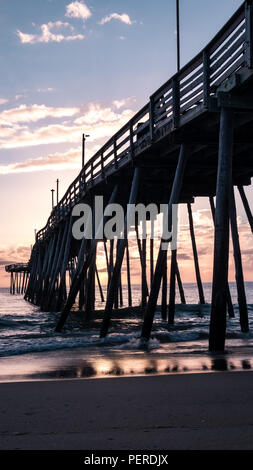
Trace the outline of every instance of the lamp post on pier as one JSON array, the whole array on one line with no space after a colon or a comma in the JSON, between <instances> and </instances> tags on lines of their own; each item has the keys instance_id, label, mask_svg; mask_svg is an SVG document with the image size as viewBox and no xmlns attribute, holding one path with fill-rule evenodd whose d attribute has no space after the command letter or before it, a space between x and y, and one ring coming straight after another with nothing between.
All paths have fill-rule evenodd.
<instances>
[{"instance_id":1,"label":"lamp post on pier","mask_svg":"<svg viewBox=\"0 0 253 470\"><path fill-rule=\"evenodd\" d=\"M52 209L54 209L54 194L55 190L53 189L51 189L52 197Z\"/></svg>"},{"instance_id":2,"label":"lamp post on pier","mask_svg":"<svg viewBox=\"0 0 253 470\"><path fill-rule=\"evenodd\" d=\"M82 168L84 167L85 163L85 146L86 138L90 137L90 135L83 134L82 139Z\"/></svg>"},{"instance_id":3,"label":"lamp post on pier","mask_svg":"<svg viewBox=\"0 0 253 470\"><path fill-rule=\"evenodd\" d=\"M56 188L57 186L56 192L56 196L57 206L59 202L59 179L56 180L56 186L57 184Z\"/></svg>"},{"instance_id":4,"label":"lamp post on pier","mask_svg":"<svg viewBox=\"0 0 253 470\"><path fill-rule=\"evenodd\" d=\"M177 70L179 73L180 67L180 0L176 0L176 8L177 26Z\"/></svg>"}]
</instances>

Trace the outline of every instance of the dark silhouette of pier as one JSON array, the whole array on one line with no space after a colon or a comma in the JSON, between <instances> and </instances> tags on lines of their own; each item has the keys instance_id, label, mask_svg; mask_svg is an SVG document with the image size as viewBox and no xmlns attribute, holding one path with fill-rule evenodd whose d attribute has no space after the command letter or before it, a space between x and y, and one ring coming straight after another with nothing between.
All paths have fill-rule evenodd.
<instances>
[{"instance_id":1,"label":"dark silhouette of pier","mask_svg":"<svg viewBox=\"0 0 253 470\"><path fill-rule=\"evenodd\" d=\"M27 291L26 290L28 284L30 272L30 268L29 263L16 263L18 264L14 264L6 266L5 269L6 272L10 273L10 294L23 294Z\"/></svg>"},{"instance_id":2,"label":"dark silhouette of pier","mask_svg":"<svg viewBox=\"0 0 253 470\"><path fill-rule=\"evenodd\" d=\"M213 282L209 346L211 351L224 351L227 311L231 317L234 313L228 284L229 230L231 225L241 326L243 332L249 331L248 315L233 188L238 186L252 232L253 228L252 214L243 188L250 185L253 169L253 0L247 0L206 47L191 61L156 91L145 106L103 146L86 164L52 212L45 227L38 232L29 263L30 275L24 298L40 306L43 311L62 311L57 330L61 330L75 301L79 298L79 308L88 319L94 310L95 296L95 282L97 282L102 301L106 295L104 315L101 325L101 338L108 334L112 309L122 305L121 267L125 255L127 264L128 304L132 305L128 236L115 242L103 239L108 269L108 293L103 293L100 282L96 258L98 239L77 241L72 236L72 209L77 203L86 202L92 205L95 196L103 194L105 203L119 203L126 209L127 204L167 204L170 217L173 204L187 204L197 283L200 303L205 303L192 215L192 205L196 196L209 198L214 221L214 251ZM155 261L153 240L148 241L150 252L150 280L147 280L147 240L141 240L136 236L140 258L142 303L144 314L142 326L142 338L148 340L150 336L159 292L162 287L162 316L172 325L175 320L175 286L177 281L180 290L181 302L186 302L175 249L171 255L169 306L167 296L167 267L168 251L161 248ZM66 275L68 271L71 282L68 294L66 287ZM216 195L216 208L213 202Z\"/></svg>"}]
</instances>

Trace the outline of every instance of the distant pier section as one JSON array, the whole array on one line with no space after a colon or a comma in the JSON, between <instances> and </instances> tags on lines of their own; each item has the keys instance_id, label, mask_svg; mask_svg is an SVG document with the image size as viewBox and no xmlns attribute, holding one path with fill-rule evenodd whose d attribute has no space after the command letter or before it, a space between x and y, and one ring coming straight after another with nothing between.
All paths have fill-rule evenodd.
<instances>
[{"instance_id":1,"label":"distant pier section","mask_svg":"<svg viewBox=\"0 0 253 470\"><path fill-rule=\"evenodd\" d=\"M10 274L10 294L24 294L26 290L29 279L30 271L30 264L28 263L15 263L17 264L13 264L6 266L5 267L5 271Z\"/></svg>"}]
</instances>

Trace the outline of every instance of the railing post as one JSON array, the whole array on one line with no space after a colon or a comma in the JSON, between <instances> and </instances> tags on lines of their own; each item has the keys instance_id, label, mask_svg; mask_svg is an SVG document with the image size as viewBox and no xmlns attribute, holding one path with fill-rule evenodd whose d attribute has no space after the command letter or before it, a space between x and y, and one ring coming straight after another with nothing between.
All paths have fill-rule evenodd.
<instances>
[{"instance_id":1,"label":"railing post","mask_svg":"<svg viewBox=\"0 0 253 470\"><path fill-rule=\"evenodd\" d=\"M118 166L117 157L117 142L115 137L114 139L113 145L114 147L114 156L115 168L119 167Z\"/></svg>"},{"instance_id":2,"label":"railing post","mask_svg":"<svg viewBox=\"0 0 253 470\"><path fill-rule=\"evenodd\" d=\"M154 100L153 96L150 97L149 108L149 123L150 135L151 143L154 139Z\"/></svg>"},{"instance_id":3,"label":"railing post","mask_svg":"<svg viewBox=\"0 0 253 470\"><path fill-rule=\"evenodd\" d=\"M135 159L134 158L134 143L133 126L133 121L131 121L130 124L130 152L131 160Z\"/></svg>"},{"instance_id":4,"label":"railing post","mask_svg":"<svg viewBox=\"0 0 253 470\"><path fill-rule=\"evenodd\" d=\"M203 54L203 102L205 107L207 108L209 107L210 89L210 60L209 51L206 49L204 49Z\"/></svg>"},{"instance_id":5,"label":"railing post","mask_svg":"<svg viewBox=\"0 0 253 470\"><path fill-rule=\"evenodd\" d=\"M245 61L248 68L253 68L253 7L252 0L247 0L245 8L246 31L245 34L246 38L245 39L245 43L246 47L245 52Z\"/></svg>"},{"instance_id":6,"label":"railing post","mask_svg":"<svg viewBox=\"0 0 253 470\"><path fill-rule=\"evenodd\" d=\"M104 155L102 151L101 156L101 172L103 180L105 178L104 163Z\"/></svg>"},{"instance_id":7,"label":"railing post","mask_svg":"<svg viewBox=\"0 0 253 470\"><path fill-rule=\"evenodd\" d=\"M91 184L93 187L93 158L91 161Z\"/></svg>"},{"instance_id":8,"label":"railing post","mask_svg":"<svg viewBox=\"0 0 253 470\"><path fill-rule=\"evenodd\" d=\"M84 172L83 170L80 176L80 189L81 195L84 191L85 193L86 187L85 174L86 170L85 168Z\"/></svg>"},{"instance_id":9,"label":"railing post","mask_svg":"<svg viewBox=\"0 0 253 470\"><path fill-rule=\"evenodd\" d=\"M178 128L180 123L180 94L179 77L177 76L173 79L172 84L173 104L173 120L174 128Z\"/></svg>"}]
</instances>

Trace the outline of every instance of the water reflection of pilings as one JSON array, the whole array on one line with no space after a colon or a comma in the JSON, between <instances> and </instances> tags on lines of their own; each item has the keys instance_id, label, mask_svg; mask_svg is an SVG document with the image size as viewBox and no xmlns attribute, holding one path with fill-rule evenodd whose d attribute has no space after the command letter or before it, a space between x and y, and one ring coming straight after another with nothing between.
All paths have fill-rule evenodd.
<instances>
[{"instance_id":1,"label":"water reflection of pilings","mask_svg":"<svg viewBox=\"0 0 253 470\"><path fill-rule=\"evenodd\" d=\"M237 368L233 361L230 361L229 364L226 358L216 358L212 360L212 370L217 371L226 371L230 369L231 370L236 370ZM252 368L251 363L249 360L245 359L241 361L241 368L245 370L251 370Z\"/></svg>"},{"instance_id":2,"label":"water reflection of pilings","mask_svg":"<svg viewBox=\"0 0 253 470\"><path fill-rule=\"evenodd\" d=\"M242 368L246 370L252 369L251 368L251 364L249 360L243 360L242 363Z\"/></svg>"},{"instance_id":3,"label":"water reflection of pilings","mask_svg":"<svg viewBox=\"0 0 253 470\"><path fill-rule=\"evenodd\" d=\"M149 364L145 368L144 372L146 373L144 374L156 374L158 373L157 362L153 360L151 360Z\"/></svg>"},{"instance_id":4,"label":"water reflection of pilings","mask_svg":"<svg viewBox=\"0 0 253 470\"><path fill-rule=\"evenodd\" d=\"M224 358L216 358L212 360L212 370L219 371L227 371L228 369L228 361Z\"/></svg>"},{"instance_id":5,"label":"water reflection of pilings","mask_svg":"<svg viewBox=\"0 0 253 470\"><path fill-rule=\"evenodd\" d=\"M119 366L120 365L116 362L115 361L112 367L112 368L107 371L106 372L107 375L112 375L119 376L124 375L124 370Z\"/></svg>"},{"instance_id":6,"label":"water reflection of pilings","mask_svg":"<svg viewBox=\"0 0 253 470\"><path fill-rule=\"evenodd\" d=\"M116 377L133 375L131 376L146 375L173 374L202 371L207 372L211 371L216 372L220 372L240 370L252 370L252 362L248 359L228 358L224 357L213 357L212 359L195 365L184 364L181 360L176 362L175 359L165 365L157 359L151 358L149 360L145 359L138 363L118 360L107 360L103 362L94 363L94 367L91 363L80 361L77 365L69 364L64 367L59 366L54 369L41 372L36 371L31 374L24 374L23 378L30 378L34 380L73 379L77 379L107 376Z\"/></svg>"}]
</instances>

